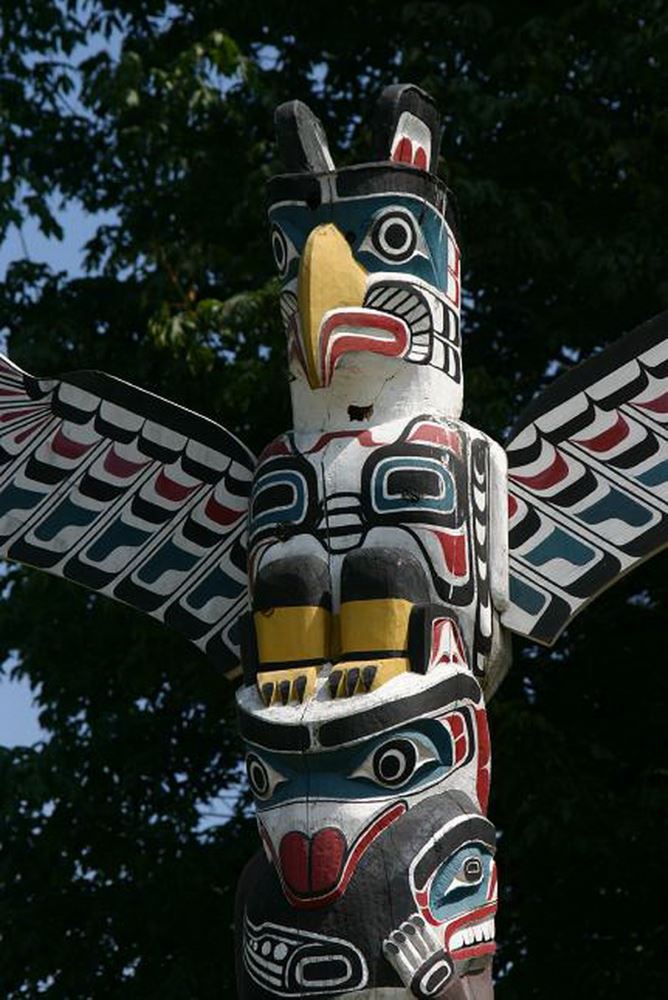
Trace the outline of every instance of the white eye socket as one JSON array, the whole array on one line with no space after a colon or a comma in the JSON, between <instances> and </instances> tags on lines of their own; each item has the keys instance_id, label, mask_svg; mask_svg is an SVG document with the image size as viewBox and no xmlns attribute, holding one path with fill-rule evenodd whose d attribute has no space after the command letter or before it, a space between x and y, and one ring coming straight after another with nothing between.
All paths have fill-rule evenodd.
<instances>
[{"instance_id":1,"label":"white eye socket","mask_svg":"<svg viewBox=\"0 0 668 1000\"><path fill-rule=\"evenodd\" d=\"M271 228L271 242L273 255L280 277L285 279L291 262L297 255L296 249L291 241L286 235L278 224L274 223Z\"/></svg>"},{"instance_id":2,"label":"white eye socket","mask_svg":"<svg viewBox=\"0 0 668 1000\"><path fill-rule=\"evenodd\" d=\"M266 801L271 798L276 788L287 779L255 754L249 753L246 758L246 767L247 775L251 789L255 797L261 801Z\"/></svg>"},{"instance_id":3,"label":"white eye socket","mask_svg":"<svg viewBox=\"0 0 668 1000\"><path fill-rule=\"evenodd\" d=\"M416 254L428 256L428 252L423 235L412 213L399 207L386 210L376 216L360 249L374 252L378 256L392 263L406 262Z\"/></svg>"},{"instance_id":4,"label":"white eye socket","mask_svg":"<svg viewBox=\"0 0 668 1000\"><path fill-rule=\"evenodd\" d=\"M421 744L406 738L395 738L384 743L369 755L361 765L350 776L354 778L365 778L387 788L399 788L406 784L424 764L437 759L433 752Z\"/></svg>"},{"instance_id":5,"label":"white eye socket","mask_svg":"<svg viewBox=\"0 0 668 1000\"><path fill-rule=\"evenodd\" d=\"M482 862L477 856L471 856L465 860L453 880L448 891L456 888L478 886L483 880L484 874L484 870Z\"/></svg>"}]
</instances>

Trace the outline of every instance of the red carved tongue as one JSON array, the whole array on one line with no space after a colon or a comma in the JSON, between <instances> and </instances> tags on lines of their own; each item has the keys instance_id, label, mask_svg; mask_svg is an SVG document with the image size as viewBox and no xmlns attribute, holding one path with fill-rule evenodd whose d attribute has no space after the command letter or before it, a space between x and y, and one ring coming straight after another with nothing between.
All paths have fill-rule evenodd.
<instances>
[{"instance_id":1,"label":"red carved tongue","mask_svg":"<svg viewBox=\"0 0 668 1000\"><path fill-rule=\"evenodd\" d=\"M282 838L279 850L281 869L286 883L295 894L301 896L319 895L336 886L343 864L346 850L346 841L341 831L335 828L326 828L317 832L311 840L303 833L294 831L287 834Z\"/></svg>"}]
</instances>

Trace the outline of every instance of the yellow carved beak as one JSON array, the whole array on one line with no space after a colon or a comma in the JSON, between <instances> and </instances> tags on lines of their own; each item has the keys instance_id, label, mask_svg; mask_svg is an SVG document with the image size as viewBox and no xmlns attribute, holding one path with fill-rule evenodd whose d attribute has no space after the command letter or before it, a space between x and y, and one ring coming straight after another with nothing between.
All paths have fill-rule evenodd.
<instances>
[{"instance_id":1,"label":"yellow carved beak","mask_svg":"<svg viewBox=\"0 0 668 1000\"><path fill-rule=\"evenodd\" d=\"M317 226L309 235L301 256L298 278L298 304L301 326L301 336L309 383L314 390L325 385L322 371L320 335L322 319L332 309L361 307L364 300L367 272L354 258L349 244L336 225L330 223Z\"/></svg>"}]
</instances>

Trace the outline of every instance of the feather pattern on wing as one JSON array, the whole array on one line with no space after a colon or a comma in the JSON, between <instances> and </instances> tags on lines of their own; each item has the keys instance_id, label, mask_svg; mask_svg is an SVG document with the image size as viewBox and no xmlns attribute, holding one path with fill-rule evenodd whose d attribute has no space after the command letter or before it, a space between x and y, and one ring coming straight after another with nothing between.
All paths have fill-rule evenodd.
<instances>
[{"instance_id":1,"label":"feather pattern on wing","mask_svg":"<svg viewBox=\"0 0 668 1000\"><path fill-rule=\"evenodd\" d=\"M237 438L212 421L111 376L92 371L74 372L56 380L34 379L0 355L0 555L36 567L138 608L180 631L226 671L234 671L238 663L238 644L232 627L247 604L246 555L246 521L254 457Z\"/></svg>"},{"instance_id":2,"label":"feather pattern on wing","mask_svg":"<svg viewBox=\"0 0 668 1000\"><path fill-rule=\"evenodd\" d=\"M510 583L511 606L501 618L509 629L550 645L577 612L609 585L668 544L668 313L663 313L558 379L523 412L508 442Z\"/></svg>"}]
</instances>

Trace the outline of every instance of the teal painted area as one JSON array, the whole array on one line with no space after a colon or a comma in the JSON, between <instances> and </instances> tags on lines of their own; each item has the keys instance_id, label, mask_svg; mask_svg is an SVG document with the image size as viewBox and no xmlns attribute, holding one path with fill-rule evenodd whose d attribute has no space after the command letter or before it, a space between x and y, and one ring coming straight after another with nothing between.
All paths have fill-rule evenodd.
<instances>
[{"instance_id":1,"label":"teal painted area","mask_svg":"<svg viewBox=\"0 0 668 1000\"><path fill-rule=\"evenodd\" d=\"M245 582L240 582L227 574L220 568L216 568L195 588L188 599L188 605L194 609L198 610L204 607L212 598L221 598L232 599L238 597L245 588Z\"/></svg>"},{"instance_id":2,"label":"teal painted area","mask_svg":"<svg viewBox=\"0 0 668 1000\"><path fill-rule=\"evenodd\" d=\"M334 223L349 241L355 258L371 273L380 271L417 277L442 290L446 289L446 263L454 264L447 260L447 234L443 217L434 207L412 195L395 193L383 195L371 195L367 197L338 200L332 203L323 203L313 211L305 205L279 205L270 212L271 222L278 224L290 243L290 261L284 283L296 277L301 253L311 230L320 224ZM377 214L393 206L407 209L413 216L418 231L422 237L422 247L407 261L397 264L379 256L366 242Z\"/></svg>"},{"instance_id":3,"label":"teal painted area","mask_svg":"<svg viewBox=\"0 0 668 1000\"><path fill-rule=\"evenodd\" d=\"M71 498L65 497L35 531L35 537L42 542L48 542L55 538L63 529L70 527L88 527L97 517L99 512L86 509L73 502Z\"/></svg>"},{"instance_id":4,"label":"teal painted area","mask_svg":"<svg viewBox=\"0 0 668 1000\"><path fill-rule=\"evenodd\" d=\"M664 460L642 474L636 477L639 482L648 487L655 487L668 482L668 460Z\"/></svg>"},{"instance_id":5,"label":"teal painted area","mask_svg":"<svg viewBox=\"0 0 668 1000\"><path fill-rule=\"evenodd\" d=\"M595 558L595 550L560 528L555 527L548 536L529 552L523 558L533 566L542 566L553 559L562 559L576 566L584 566Z\"/></svg>"},{"instance_id":6,"label":"teal painted area","mask_svg":"<svg viewBox=\"0 0 668 1000\"><path fill-rule=\"evenodd\" d=\"M129 547L138 548L150 537L150 533L128 525L119 517L88 549L86 555L91 561L102 562L107 559L109 555L117 549L123 547Z\"/></svg>"},{"instance_id":7,"label":"teal painted area","mask_svg":"<svg viewBox=\"0 0 668 1000\"><path fill-rule=\"evenodd\" d=\"M523 580L511 574L509 582L509 590L511 602L525 612L530 615L534 616L540 613L545 605L547 600L546 596Z\"/></svg>"},{"instance_id":8,"label":"teal painted area","mask_svg":"<svg viewBox=\"0 0 668 1000\"><path fill-rule=\"evenodd\" d=\"M192 568L198 560L197 556L185 551L169 539L141 569L138 575L138 579L149 586L153 584L165 573L171 571L183 572Z\"/></svg>"},{"instance_id":9,"label":"teal painted area","mask_svg":"<svg viewBox=\"0 0 668 1000\"><path fill-rule=\"evenodd\" d=\"M610 488L608 494L578 515L580 520L589 525L596 525L610 519L618 519L633 527L641 527L651 521L652 515L651 511L628 495L615 488Z\"/></svg>"},{"instance_id":10,"label":"teal painted area","mask_svg":"<svg viewBox=\"0 0 668 1000\"><path fill-rule=\"evenodd\" d=\"M0 518L13 510L29 510L36 506L44 497L44 494L22 488L11 483L0 492Z\"/></svg>"}]
</instances>

